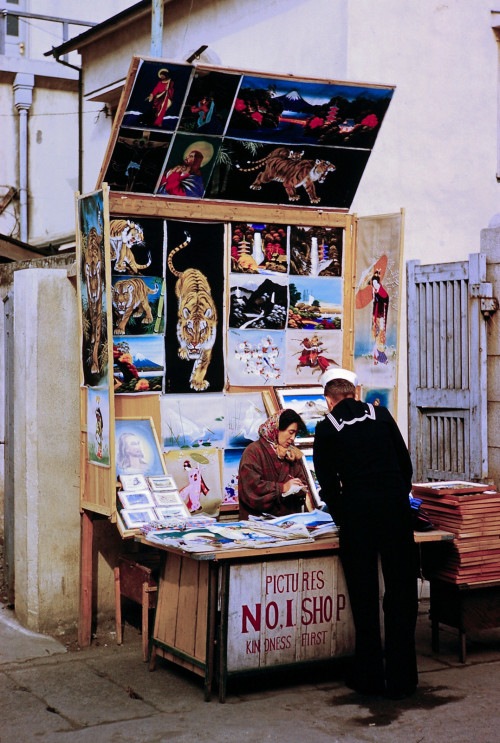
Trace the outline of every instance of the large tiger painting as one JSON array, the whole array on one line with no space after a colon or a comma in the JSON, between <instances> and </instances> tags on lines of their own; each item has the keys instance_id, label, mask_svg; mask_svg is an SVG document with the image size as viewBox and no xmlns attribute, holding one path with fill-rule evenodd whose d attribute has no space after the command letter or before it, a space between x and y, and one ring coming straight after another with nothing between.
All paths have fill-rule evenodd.
<instances>
[{"instance_id":1,"label":"large tiger painting","mask_svg":"<svg viewBox=\"0 0 500 743\"><path fill-rule=\"evenodd\" d=\"M236 168L242 172L249 172L262 169L250 186L251 190L260 190L262 186L274 181L282 183L288 196L289 201L298 201L301 195L296 191L300 187L304 187L312 204L320 203L321 199L316 192L315 183L323 183L327 175L336 169L334 165L326 160L303 159L303 153L298 153L285 147L278 147L272 151L265 157L251 163L251 167L243 167L237 164Z\"/></svg>"},{"instance_id":2,"label":"large tiger painting","mask_svg":"<svg viewBox=\"0 0 500 743\"><path fill-rule=\"evenodd\" d=\"M143 316L141 323L146 324L153 323L153 318L151 308L149 302L148 294L155 294L159 288L156 284L151 290L143 279L136 277L130 277L130 278L117 281L113 288L112 299L113 308L116 320L114 330L115 335L121 335L125 334L126 326L132 315L137 318Z\"/></svg>"},{"instance_id":3,"label":"large tiger painting","mask_svg":"<svg viewBox=\"0 0 500 743\"><path fill-rule=\"evenodd\" d=\"M167 261L168 268L177 279L175 287L175 292L178 302L177 340L179 345L178 352L179 358L185 360L195 360L189 382L191 389L198 391L206 390L209 386L209 382L205 378L211 359L217 331L217 313L210 286L206 277L199 269L189 268L181 272L174 268L173 259L176 254L187 247L191 240L191 236L186 232L186 240L171 251Z\"/></svg>"},{"instance_id":4,"label":"large tiger painting","mask_svg":"<svg viewBox=\"0 0 500 743\"><path fill-rule=\"evenodd\" d=\"M91 364L91 374L99 374L100 369L99 364L99 347L102 329L102 315L103 301L102 272L101 236L94 226L90 228L87 237L87 242L84 259L84 272L87 289L88 299L88 312L90 324Z\"/></svg>"},{"instance_id":5,"label":"large tiger painting","mask_svg":"<svg viewBox=\"0 0 500 743\"><path fill-rule=\"evenodd\" d=\"M110 241L112 253L111 260L115 262L113 272L122 273L129 271L135 274L147 268L151 265L151 254L149 253L147 263L141 265L137 263L132 248L144 245L144 234L140 225L128 219L114 219L110 221Z\"/></svg>"}]
</instances>

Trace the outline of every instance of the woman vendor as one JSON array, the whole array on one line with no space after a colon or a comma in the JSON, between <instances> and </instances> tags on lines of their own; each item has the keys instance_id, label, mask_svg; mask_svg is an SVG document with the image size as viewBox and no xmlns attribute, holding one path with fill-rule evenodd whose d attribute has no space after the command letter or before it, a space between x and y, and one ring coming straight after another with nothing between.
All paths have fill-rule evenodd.
<instances>
[{"instance_id":1,"label":"woman vendor","mask_svg":"<svg viewBox=\"0 0 500 743\"><path fill-rule=\"evenodd\" d=\"M304 473L301 461L302 452L292 445L299 430L306 432L305 424L299 415L291 408L269 417L258 429L259 439L248 445L243 454L240 462L238 484L239 518L244 521L251 515L259 515L263 513L279 516L302 511L307 488L304 482Z\"/></svg>"}]
</instances>

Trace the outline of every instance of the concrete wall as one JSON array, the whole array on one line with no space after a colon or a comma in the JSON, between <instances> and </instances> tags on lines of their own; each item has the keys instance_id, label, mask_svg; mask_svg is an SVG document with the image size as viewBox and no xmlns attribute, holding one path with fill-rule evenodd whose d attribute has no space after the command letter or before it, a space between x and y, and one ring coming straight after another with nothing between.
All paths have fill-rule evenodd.
<instances>
[{"instance_id":1,"label":"concrete wall","mask_svg":"<svg viewBox=\"0 0 500 743\"><path fill-rule=\"evenodd\" d=\"M78 613L79 559L79 419L77 387L78 371L78 335L75 331L76 305L76 291L64 269L32 269L15 272L14 279L14 401L16 423L14 431L15 460L14 465L14 500L15 578L16 582L15 603L16 614L24 626L36 631L64 631L74 626Z\"/></svg>"},{"instance_id":2,"label":"concrete wall","mask_svg":"<svg viewBox=\"0 0 500 743\"><path fill-rule=\"evenodd\" d=\"M497 488L500 487L500 311L497 311L487 322L488 388L487 392L488 406L488 451L489 473ZM481 252L487 256L487 281L492 284L494 297L500 298L500 220L497 214L497 218L492 220L491 225L483 230L481 234Z\"/></svg>"}]
</instances>

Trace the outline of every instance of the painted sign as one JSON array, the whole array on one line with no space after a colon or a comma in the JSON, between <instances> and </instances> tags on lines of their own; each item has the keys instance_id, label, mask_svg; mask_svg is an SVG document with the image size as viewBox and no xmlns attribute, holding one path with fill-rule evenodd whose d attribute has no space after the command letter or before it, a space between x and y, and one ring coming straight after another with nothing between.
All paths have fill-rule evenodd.
<instances>
[{"instance_id":1,"label":"painted sign","mask_svg":"<svg viewBox=\"0 0 500 743\"><path fill-rule=\"evenodd\" d=\"M343 571L338 557L330 554L327 560L323 557L309 557L230 566L227 651L228 672L244 671L256 668L323 659L351 654L354 649L354 626Z\"/></svg>"}]
</instances>

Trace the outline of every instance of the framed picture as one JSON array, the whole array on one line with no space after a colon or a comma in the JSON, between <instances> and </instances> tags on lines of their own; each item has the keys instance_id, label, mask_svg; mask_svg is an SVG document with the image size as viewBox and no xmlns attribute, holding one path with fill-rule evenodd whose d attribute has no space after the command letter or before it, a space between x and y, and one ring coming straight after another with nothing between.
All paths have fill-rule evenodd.
<instances>
[{"instance_id":1,"label":"framed picture","mask_svg":"<svg viewBox=\"0 0 500 743\"><path fill-rule=\"evenodd\" d=\"M303 456L302 460L305 470L307 481L309 488L313 508L321 509L325 505L319 495L320 490L318 481L315 474L313 459L313 448L307 448L302 450Z\"/></svg>"},{"instance_id":2,"label":"framed picture","mask_svg":"<svg viewBox=\"0 0 500 743\"><path fill-rule=\"evenodd\" d=\"M131 475L121 474L118 478L122 485L123 490L131 492L148 490L148 484L146 478L142 475L137 474L135 475Z\"/></svg>"},{"instance_id":3,"label":"framed picture","mask_svg":"<svg viewBox=\"0 0 500 743\"><path fill-rule=\"evenodd\" d=\"M141 475L145 477L162 475L166 475L166 469L152 417L146 418L117 418L115 422L115 454L116 472L123 484L122 475Z\"/></svg>"},{"instance_id":4,"label":"framed picture","mask_svg":"<svg viewBox=\"0 0 500 743\"><path fill-rule=\"evenodd\" d=\"M313 443L316 425L328 412L327 404L323 394L323 388L319 385L309 385L311 386L291 387L274 387L279 410L282 410L291 408L299 414L305 423L307 430L306 434L298 434L296 441L296 445L301 446L309 446Z\"/></svg>"},{"instance_id":5,"label":"framed picture","mask_svg":"<svg viewBox=\"0 0 500 743\"><path fill-rule=\"evenodd\" d=\"M152 491L157 492L176 491L177 487L175 481L172 476L168 475L162 476L153 476L147 478L149 485Z\"/></svg>"},{"instance_id":6,"label":"framed picture","mask_svg":"<svg viewBox=\"0 0 500 743\"><path fill-rule=\"evenodd\" d=\"M176 490L169 490L167 491L153 491L152 495L156 506L174 506L184 503L178 491Z\"/></svg>"},{"instance_id":7,"label":"framed picture","mask_svg":"<svg viewBox=\"0 0 500 743\"><path fill-rule=\"evenodd\" d=\"M146 508L154 508L155 504L151 494L148 489L145 491L136 491L138 492L122 491L118 491L118 498L123 508L133 510L143 510Z\"/></svg>"},{"instance_id":8,"label":"framed picture","mask_svg":"<svg viewBox=\"0 0 500 743\"><path fill-rule=\"evenodd\" d=\"M148 508L144 509L124 509L119 513L126 527L130 529L137 529L156 520L156 514L154 508Z\"/></svg>"},{"instance_id":9,"label":"framed picture","mask_svg":"<svg viewBox=\"0 0 500 743\"><path fill-rule=\"evenodd\" d=\"M182 503L172 506L160 506L156 508L156 512L158 520L165 520L171 518L186 518L190 516L190 514L186 506Z\"/></svg>"}]
</instances>

